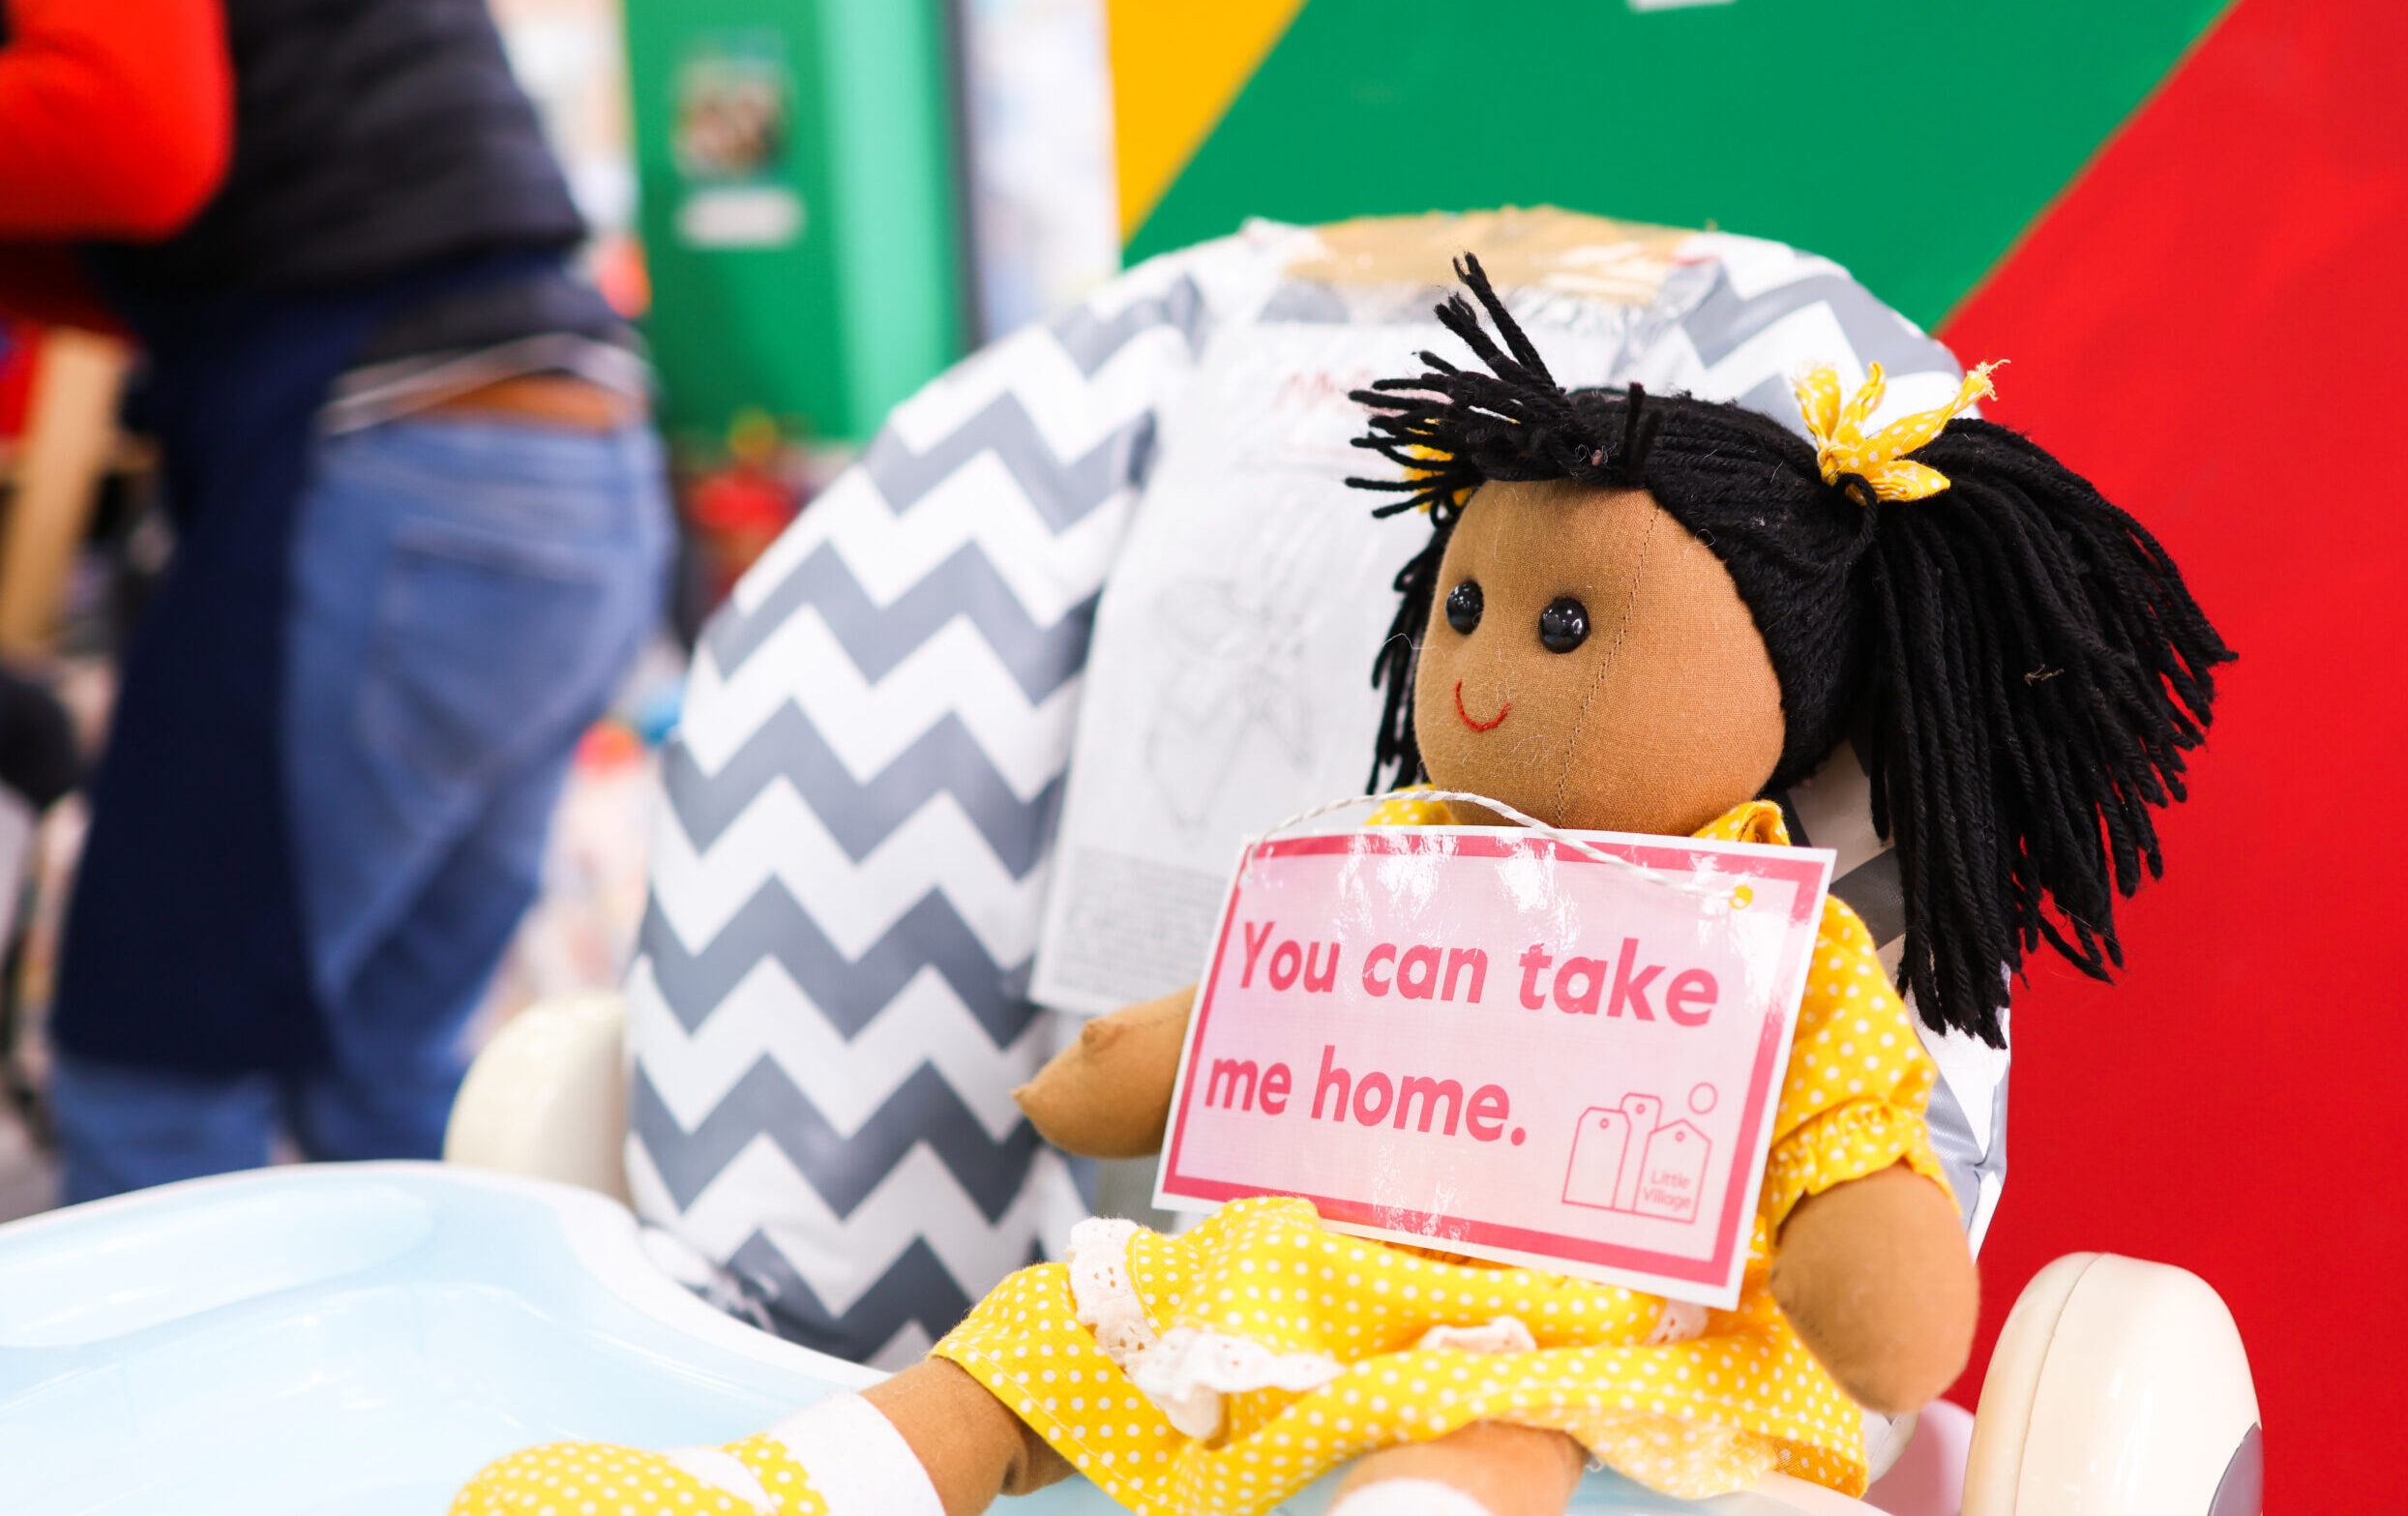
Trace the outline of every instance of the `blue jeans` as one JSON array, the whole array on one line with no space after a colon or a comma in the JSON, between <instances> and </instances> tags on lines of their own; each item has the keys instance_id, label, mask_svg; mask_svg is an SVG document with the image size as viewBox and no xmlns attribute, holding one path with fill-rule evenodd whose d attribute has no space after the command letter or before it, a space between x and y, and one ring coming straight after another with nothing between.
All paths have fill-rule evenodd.
<instances>
[{"instance_id":1,"label":"blue jeans","mask_svg":"<svg viewBox=\"0 0 2408 1516\"><path fill-rule=\"evenodd\" d=\"M443 417L400 421L320 442L297 523L285 664L284 766L310 968L333 1053L327 1067L301 1074L201 1074L60 1056L52 1085L69 1202L265 1163L280 1125L313 1158L434 1157L465 1062L460 1035L538 885L544 843L573 750L659 615L671 537L658 441L642 427L606 434Z\"/></svg>"}]
</instances>

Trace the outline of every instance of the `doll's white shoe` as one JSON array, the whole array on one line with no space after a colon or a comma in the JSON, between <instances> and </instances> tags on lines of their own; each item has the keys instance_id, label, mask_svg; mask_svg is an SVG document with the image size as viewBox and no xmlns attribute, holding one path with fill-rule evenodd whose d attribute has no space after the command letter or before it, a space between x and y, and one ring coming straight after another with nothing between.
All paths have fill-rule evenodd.
<instances>
[{"instance_id":1,"label":"doll's white shoe","mask_svg":"<svg viewBox=\"0 0 2408 1516\"><path fill-rule=\"evenodd\" d=\"M1382 1479L1347 1493L1331 1505L1326 1516L1492 1516L1485 1505L1455 1487L1434 1480L1415 1478Z\"/></svg>"}]
</instances>

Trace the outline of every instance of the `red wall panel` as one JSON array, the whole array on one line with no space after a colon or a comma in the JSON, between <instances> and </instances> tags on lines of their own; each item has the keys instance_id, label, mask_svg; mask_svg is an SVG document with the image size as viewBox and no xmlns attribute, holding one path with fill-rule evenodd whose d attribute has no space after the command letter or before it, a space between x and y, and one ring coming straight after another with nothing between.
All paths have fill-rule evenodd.
<instances>
[{"instance_id":1,"label":"red wall panel","mask_svg":"<svg viewBox=\"0 0 2408 1516\"><path fill-rule=\"evenodd\" d=\"M2392 0L2242 0L1950 321L1943 334L1965 360L2009 358L1991 416L2027 431L2153 526L2242 658L2225 675L2210 743L2193 765L2194 799L2164 818L2168 876L2126 907L2127 982L2110 990L2043 965L2017 1000L2007 1188L1985 1256L1982 1357L2016 1292L2052 1256L2091 1248L2177 1263L2205 1276L2232 1304L2252 1355L2268 1434L2270 1509L2336 1511L2408 1508L2408 1457L2394 1422L2408 1353L2408 883L2385 857L2408 799L2408 9ZM1980 1359L1955 1394L1972 1405Z\"/></svg>"}]
</instances>

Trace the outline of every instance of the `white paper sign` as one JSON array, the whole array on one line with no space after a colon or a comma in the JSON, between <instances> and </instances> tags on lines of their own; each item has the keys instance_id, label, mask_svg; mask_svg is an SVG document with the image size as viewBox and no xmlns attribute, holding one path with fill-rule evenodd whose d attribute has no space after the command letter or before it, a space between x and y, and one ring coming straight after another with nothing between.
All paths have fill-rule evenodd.
<instances>
[{"instance_id":1,"label":"white paper sign","mask_svg":"<svg viewBox=\"0 0 2408 1516\"><path fill-rule=\"evenodd\" d=\"M1647 866L1652 876L1600 862L1537 833L1494 828L1387 827L1263 843L1251 851L1228 893L1183 1054L1155 1204L1193 1211L1247 1195L1301 1195L1336 1229L1542 1267L1725 1308L1736 1303L1784 1071L1833 861L1828 850L1581 832L1598 850Z\"/></svg>"}]
</instances>

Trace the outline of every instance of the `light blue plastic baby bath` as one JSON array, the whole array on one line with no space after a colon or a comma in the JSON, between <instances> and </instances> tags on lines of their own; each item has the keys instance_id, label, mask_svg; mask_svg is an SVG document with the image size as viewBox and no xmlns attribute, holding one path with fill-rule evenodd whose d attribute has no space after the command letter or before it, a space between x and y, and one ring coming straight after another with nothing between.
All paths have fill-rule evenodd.
<instances>
[{"instance_id":1,"label":"light blue plastic baby bath","mask_svg":"<svg viewBox=\"0 0 2408 1516\"><path fill-rule=\"evenodd\" d=\"M452 1491L488 1459L518 1446L562 1438L658 1445L728 1441L759 1429L836 1388L860 1387L878 1376L740 1325L689 1295L646 1262L626 1210L589 1192L433 1165L378 1164L271 1171L178 1185L0 1227L0 1507L13 1516L154 1512L178 1516L439 1516ZM1684 1505L1598 1474L1584 1485L1579 1510L1671 1516L1795 1516L1791 1507L1753 1496ZM1000 1507L1010 1513L1105 1516L1118 1507L1080 1482ZM1282 1509L1317 1513L1326 1501L1326 1480Z\"/></svg>"}]
</instances>

